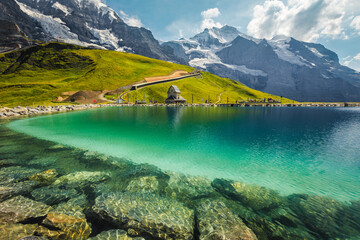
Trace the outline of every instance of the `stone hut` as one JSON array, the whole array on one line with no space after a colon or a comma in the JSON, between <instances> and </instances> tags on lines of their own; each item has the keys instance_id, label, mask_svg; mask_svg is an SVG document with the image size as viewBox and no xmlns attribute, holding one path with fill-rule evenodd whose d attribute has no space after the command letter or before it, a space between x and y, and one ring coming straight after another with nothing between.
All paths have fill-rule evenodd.
<instances>
[{"instance_id":1,"label":"stone hut","mask_svg":"<svg viewBox=\"0 0 360 240\"><path fill-rule=\"evenodd\" d=\"M167 93L168 94L168 98L165 101L165 103L169 104L180 103L186 103L186 99L184 99L181 95L181 93L178 87L174 85L171 85Z\"/></svg>"}]
</instances>

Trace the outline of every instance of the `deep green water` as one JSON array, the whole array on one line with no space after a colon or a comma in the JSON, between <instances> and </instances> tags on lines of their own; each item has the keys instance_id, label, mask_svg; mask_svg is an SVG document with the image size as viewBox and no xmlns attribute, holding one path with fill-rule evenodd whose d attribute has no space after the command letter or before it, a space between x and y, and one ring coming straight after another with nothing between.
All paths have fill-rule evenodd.
<instances>
[{"instance_id":1,"label":"deep green water","mask_svg":"<svg viewBox=\"0 0 360 240\"><path fill-rule=\"evenodd\" d=\"M234 108L166 107L114 107L31 118L14 121L7 125L12 129L42 139L123 158L139 163L150 163L163 169L192 175L231 179L259 185L276 190L285 195L296 193L312 193L329 196L341 200L358 200L360 196L360 108Z\"/></svg>"}]
</instances>

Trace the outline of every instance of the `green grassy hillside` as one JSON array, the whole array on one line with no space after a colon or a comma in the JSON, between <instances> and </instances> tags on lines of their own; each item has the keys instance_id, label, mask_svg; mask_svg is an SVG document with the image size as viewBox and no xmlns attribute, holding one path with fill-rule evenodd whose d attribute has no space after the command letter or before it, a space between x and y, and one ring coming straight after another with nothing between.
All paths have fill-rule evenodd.
<instances>
[{"instance_id":1,"label":"green grassy hillside","mask_svg":"<svg viewBox=\"0 0 360 240\"><path fill-rule=\"evenodd\" d=\"M129 85L146 77L165 75L169 74L175 70L193 71L191 67L185 66L148 58L137 55L104 50L87 49L73 45L57 43L50 43L15 52L0 55L0 105L5 106L30 105L48 105L63 92L85 90L110 90ZM204 73L204 79L191 78L171 83L166 83L145 88L130 94L129 98L136 97L141 100L145 94L147 98L161 102L165 100L168 87L173 84L179 85L184 97L190 101L194 94L194 102L199 103L210 97L213 103L217 101L218 97L222 92L221 102L225 102L228 96L231 102L241 99L270 97L277 99L277 97L247 88L243 85L228 79L224 79L208 73Z\"/></svg>"},{"instance_id":2,"label":"green grassy hillside","mask_svg":"<svg viewBox=\"0 0 360 240\"><path fill-rule=\"evenodd\" d=\"M188 103L205 103L205 101L212 103L236 103L236 101L246 101L250 99L257 99L261 100L265 98L270 98L281 101L280 97L258 91L247 87L240 83L230 79L222 78L206 72L203 72L203 79L197 79L195 77L177 81L147 87L131 92L124 96L125 100L133 101L134 99L141 100L145 99L146 101L150 101L164 102L167 97L167 91L172 84L178 86L181 91L181 95L186 99ZM291 100L283 98L282 102L294 102Z\"/></svg>"}]
</instances>

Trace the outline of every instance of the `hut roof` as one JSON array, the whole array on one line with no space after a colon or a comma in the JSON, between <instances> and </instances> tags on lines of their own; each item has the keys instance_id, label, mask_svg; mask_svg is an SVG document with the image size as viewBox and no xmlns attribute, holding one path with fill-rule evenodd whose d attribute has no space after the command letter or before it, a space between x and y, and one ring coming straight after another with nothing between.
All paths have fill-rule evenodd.
<instances>
[{"instance_id":1,"label":"hut roof","mask_svg":"<svg viewBox=\"0 0 360 240\"><path fill-rule=\"evenodd\" d=\"M169 93L171 89L172 88L173 88L176 94L177 93L181 93L179 89L176 85L172 85L172 87L171 85L168 91Z\"/></svg>"}]
</instances>

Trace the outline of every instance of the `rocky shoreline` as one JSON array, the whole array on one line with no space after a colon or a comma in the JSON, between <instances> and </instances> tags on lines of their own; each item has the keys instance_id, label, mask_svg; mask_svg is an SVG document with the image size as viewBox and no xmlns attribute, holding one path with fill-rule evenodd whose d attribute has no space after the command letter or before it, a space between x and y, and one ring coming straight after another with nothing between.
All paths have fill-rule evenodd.
<instances>
[{"instance_id":1,"label":"rocky shoreline","mask_svg":"<svg viewBox=\"0 0 360 240\"><path fill-rule=\"evenodd\" d=\"M225 179L210 179L166 171L149 164L136 164L126 159L117 158L89 151L68 147L51 142L37 139L12 131L0 125L0 239L14 239L51 240L64 239L119 240L123 239L132 240L186 239L191 240L230 239L234 240L337 239L357 239L360 235L360 200L347 203L327 197L308 194L295 194L283 196L272 190L263 187Z\"/></svg>"},{"instance_id":2,"label":"rocky shoreline","mask_svg":"<svg viewBox=\"0 0 360 240\"><path fill-rule=\"evenodd\" d=\"M31 116L45 114L66 112L84 110L96 108L111 107L134 106L152 107L157 106L176 106L199 107L360 107L360 103L295 103L291 104L269 103L241 103L239 104L189 104L177 105L169 104L132 104L94 104L72 105L46 106L28 107L16 106L18 107L8 108L6 107L0 108L0 118L4 118L26 116Z\"/></svg>"}]
</instances>

